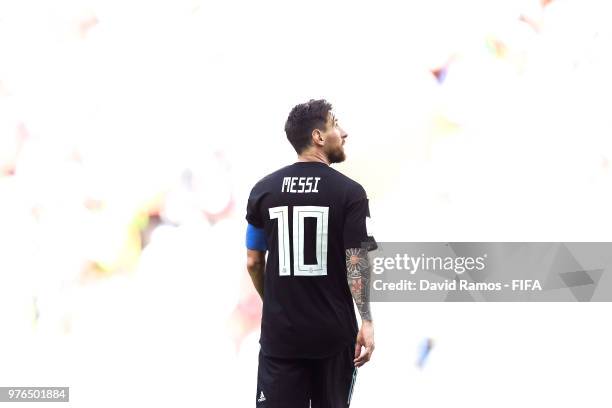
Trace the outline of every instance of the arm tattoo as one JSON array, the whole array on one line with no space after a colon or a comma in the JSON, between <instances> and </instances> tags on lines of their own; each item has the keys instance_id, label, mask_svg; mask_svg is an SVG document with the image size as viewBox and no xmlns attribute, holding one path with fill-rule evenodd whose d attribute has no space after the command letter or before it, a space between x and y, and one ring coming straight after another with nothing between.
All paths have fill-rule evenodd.
<instances>
[{"instance_id":1,"label":"arm tattoo","mask_svg":"<svg viewBox=\"0 0 612 408\"><path fill-rule=\"evenodd\" d=\"M349 287L358 309L361 316L362 320L372 320L370 309L370 290L369 285L371 272L366 249L356 248L351 248L346 250L346 256L347 278Z\"/></svg>"}]
</instances>

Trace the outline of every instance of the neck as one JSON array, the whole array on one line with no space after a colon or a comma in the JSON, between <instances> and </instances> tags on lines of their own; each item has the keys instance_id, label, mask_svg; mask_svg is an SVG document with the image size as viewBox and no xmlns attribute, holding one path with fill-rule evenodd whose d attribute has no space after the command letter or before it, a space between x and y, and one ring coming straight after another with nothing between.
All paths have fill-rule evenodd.
<instances>
[{"instance_id":1,"label":"neck","mask_svg":"<svg viewBox=\"0 0 612 408\"><path fill-rule=\"evenodd\" d=\"M326 155L321 152L303 152L302 154L298 155L298 162L320 162L325 164L330 165L330 163Z\"/></svg>"}]
</instances>

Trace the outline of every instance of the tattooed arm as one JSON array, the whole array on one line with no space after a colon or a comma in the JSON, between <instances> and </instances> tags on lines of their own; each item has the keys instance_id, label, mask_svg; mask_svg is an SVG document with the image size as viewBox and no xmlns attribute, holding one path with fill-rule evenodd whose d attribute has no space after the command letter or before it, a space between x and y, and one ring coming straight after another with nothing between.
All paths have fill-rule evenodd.
<instances>
[{"instance_id":1,"label":"tattooed arm","mask_svg":"<svg viewBox=\"0 0 612 408\"><path fill-rule=\"evenodd\" d=\"M370 295L369 291L371 270L366 249L358 248L348 248L346 252L347 277L350 290L362 320L362 324L356 339L354 364L358 368L370 360L374 347L374 337L372 319L370 308ZM362 347L366 349L362 355Z\"/></svg>"},{"instance_id":2,"label":"tattooed arm","mask_svg":"<svg viewBox=\"0 0 612 408\"><path fill-rule=\"evenodd\" d=\"M356 248L350 248L346 250L346 255L347 277L350 290L363 322L372 320L370 309L369 294L370 266L366 249Z\"/></svg>"}]
</instances>

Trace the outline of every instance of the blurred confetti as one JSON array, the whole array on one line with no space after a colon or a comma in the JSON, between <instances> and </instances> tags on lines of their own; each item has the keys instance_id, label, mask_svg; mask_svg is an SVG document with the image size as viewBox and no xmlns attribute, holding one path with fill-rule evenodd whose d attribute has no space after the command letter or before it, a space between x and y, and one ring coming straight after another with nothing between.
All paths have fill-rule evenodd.
<instances>
[{"instance_id":1,"label":"blurred confetti","mask_svg":"<svg viewBox=\"0 0 612 408\"><path fill-rule=\"evenodd\" d=\"M430 354L433 347L434 343L433 339L429 338L425 338L420 344L418 350L418 356L416 364L418 368L423 369Z\"/></svg>"}]
</instances>

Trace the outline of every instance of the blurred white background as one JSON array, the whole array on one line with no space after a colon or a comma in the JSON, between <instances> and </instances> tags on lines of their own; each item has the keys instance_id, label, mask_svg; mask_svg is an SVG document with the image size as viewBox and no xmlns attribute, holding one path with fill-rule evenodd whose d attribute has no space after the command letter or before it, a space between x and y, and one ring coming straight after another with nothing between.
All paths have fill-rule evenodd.
<instances>
[{"instance_id":1,"label":"blurred white background","mask_svg":"<svg viewBox=\"0 0 612 408\"><path fill-rule=\"evenodd\" d=\"M244 266L244 211L249 190L260 177L296 159L282 129L289 110L297 103L322 96L332 102L347 133L347 162L336 167L367 187L377 241L610 241L612 197L611 32L609 4L593 0L436 0L404 2L313 1L309 2L165 0L157 1L11 0L0 2L0 381L1 386L71 386L71 407L141 406L253 406L255 394L260 304ZM608 304L428 304L374 304L378 347L373 360L360 371L352 406L511 407L521 406L608 407L610 399L604 381L611 364ZM423 367L416 365L424 338L435 344Z\"/></svg>"}]
</instances>

